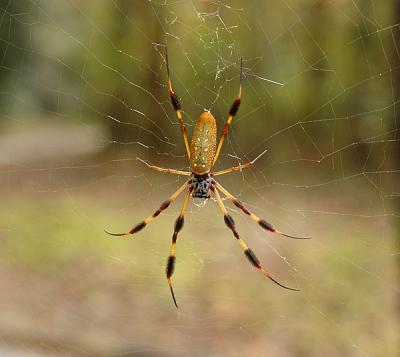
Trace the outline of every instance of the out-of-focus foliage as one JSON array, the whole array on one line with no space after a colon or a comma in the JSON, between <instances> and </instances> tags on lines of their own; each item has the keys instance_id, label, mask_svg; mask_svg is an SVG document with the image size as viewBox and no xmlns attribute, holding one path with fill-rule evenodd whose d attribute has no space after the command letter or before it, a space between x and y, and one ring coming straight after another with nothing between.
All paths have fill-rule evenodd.
<instances>
[{"instance_id":1,"label":"out-of-focus foliage","mask_svg":"<svg viewBox=\"0 0 400 357\"><path fill-rule=\"evenodd\" d=\"M315 141L321 152L305 145L303 155L314 160L330 150L333 136L337 145L379 135L393 126L393 92L399 85L395 82L398 60L396 46L398 28L382 30L394 22L395 2L383 4L317 1L311 4L307 1L279 2L255 2L243 9L240 1L233 1L226 7L207 2L182 2L167 4L142 1L97 1L95 7L90 3L45 1L29 3L3 1L1 31L2 64L1 79L8 78L8 86L3 85L2 99L15 104L9 104L2 110L21 110L21 104L28 111L39 111L58 114L66 120L86 120L99 122L111 129L111 139L121 142L140 141L157 146L162 151L171 151L171 144L178 140L177 123L169 106L165 83L164 44L169 47L174 84L182 99L189 127L204 108L213 110L222 124L231 101L237 90L239 57L243 56L245 69L244 98L240 121L236 125L241 134L240 141L245 151L255 141L265 139L265 133L271 133L298 121L304 122L304 129L311 135L318 131L318 137ZM383 151L377 149L371 154L359 145L358 153L363 161L369 155L368 165L375 170ZM26 97L16 99L11 96L14 87L24 91ZM260 76L285 84L280 86L263 81ZM377 111L382 118L378 128L374 116ZM332 123L326 121L316 124L322 118L333 118ZM351 163L359 158L350 155L346 159Z\"/></svg>"}]
</instances>

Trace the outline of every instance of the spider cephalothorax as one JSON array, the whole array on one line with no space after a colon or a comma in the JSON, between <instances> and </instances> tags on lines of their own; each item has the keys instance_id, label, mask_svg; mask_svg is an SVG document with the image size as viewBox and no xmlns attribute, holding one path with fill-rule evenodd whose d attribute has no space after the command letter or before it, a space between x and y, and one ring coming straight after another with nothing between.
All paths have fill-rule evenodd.
<instances>
[{"instance_id":1,"label":"spider cephalothorax","mask_svg":"<svg viewBox=\"0 0 400 357\"><path fill-rule=\"evenodd\" d=\"M211 175L209 173L202 175L192 174L192 177L190 181L190 187L192 191L192 197L195 198L210 198L210 190L212 182L211 179Z\"/></svg>"},{"instance_id":2,"label":"spider cephalothorax","mask_svg":"<svg viewBox=\"0 0 400 357\"><path fill-rule=\"evenodd\" d=\"M216 120L210 112L203 112L197 120L193 133L190 148L181 111L181 105L172 87L168 64L168 57L166 52L166 61L168 77L168 88L172 105L177 115L183 136L186 150L189 159L190 171L182 171L158 167L144 162L150 169L160 172L191 177L182 186L151 215L128 231L123 233L108 233L115 236L123 236L135 234L141 230L167 208L182 192L186 193L180 213L175 223L170 254L167 262L166 273L168 282L175 305L178 307L172 287L171 279L176 261L175 250L178 234L183 229L184 217L190 196L200 198L209 198L211 191L224 217L224 222L232 232L250 263L263 274L279 286L291 290L297 290L286 286L274 279L265 269L255 254L244 242L240 237L233 219L228 213L220 196L219 191L223 193L230 201L264 229L290 238L301 239L307 239L289 235L279 231L271 224L252 213L220 184L214 179L217 176L232 172L240 171L253 165L256 160L263 155L265 151L252 161L242 165L211 173L213 167L218 159L222 146L232 120L240 107L242 90L242 60L240 68L240 83L238 96L232 104L227 121L223 129L218 146L216 146Z\"/></svg>"}]
</instances>

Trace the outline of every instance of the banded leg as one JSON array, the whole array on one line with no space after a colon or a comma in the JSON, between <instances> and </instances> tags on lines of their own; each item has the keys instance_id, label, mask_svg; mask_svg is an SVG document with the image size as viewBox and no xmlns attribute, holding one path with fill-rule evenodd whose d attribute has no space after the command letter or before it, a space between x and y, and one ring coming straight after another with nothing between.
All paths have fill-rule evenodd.
<instances>
[{"instance_id":1,"label":"banded leg","mask_svg":"<svg viewBox=\"0 0 400 357\"><path fill-rule=\"evenodd\" d=\"M268 151L266 150L263 151L263 152L254 159L251 161L242 165L240 165L236 167L232 167L224 170L218 171L212 174L213 176L217 176L222 175L233 172L242 171L242 170L250 167L262 156Z\"/></svg>"},{"instance_id":2,"label":"banded leg","mask_svg":"<svg viewBox=\"0 0 400 357\"><path fill-rule=\"evenodd\" d=\"M170 254L167 261L166 272L168 282L174 303L177 308L178 308L174 292L172 286L171 278L174 271L176 258L175 255L175 248L177 240L178 234L182 229L184 224L184 216L190 196L190 190L187 191L180 213L175 223Z\"/></svg>"},{"instance_id":3,"label":"banded leg","mask_svg":"<svg viewBox=\"0 0 400 357\"><path fill-rule=\"evenodd\" d=\"M112 233L106 230L104 231L108 234L114 236L125 236L132 235L140 231L141 230L154 219L163 211L168 208L171 203L187 188L188 184L188 182L184 182L186 183L180 187L169 199L162 203L158 210L157 210L151 215L128 231L123 233Z\"/></svg>"},{"instance_id":4,"label":"banded leg","mask_svg":"<svg viewBox=\"0 0 400 357\"><path fill-rule=\"evenodd\" d=\"M299 291L298 289L288 287L279 282L270 275L261 264L259 260L253 251L249 248L247 246L244 242L240 237L236 229L234 221L232 217L228 213L215 186L213 186L212 189L220 209L224 215L224 220L227 227L231 229L235 237L242 248L247 258L254 267L261 271L261 273L267 277L275 283L283 288L290 290Z\"/></svg>"},{"instance_id":5,"label":"banded leg","mask_svg":"<svg viewBox=\"0 0 400 357\"><path fill-rule=\"evenodd\" d=\"M276 233L289 238L296 239L311 239L311 237L299 237L287 234L282 232L278 230L272 225L263 219L261 219L251 212L244 206L242 202L238 200L232 195L221 185L216 181L214 179L212 182L215 186L217 188L227 197L232 201L235 206L239 208L253 220L259 224L262 228L271 232Z\"/></svg>"},{"instance_id":6,"label":"banded leg","mask_svg":"<svg viewBox=\"0 0 400 357\"><path fill-rule=\"evenodd\" d=\"M181 175L185 176L189 176L192 174L189 172L172 169L167 168L163 168L149 164L143 160L139 158L137 158L137 160L143 163L150 169L154 171L162 172L163 173Z\"/></svg>"},{"instance_id":7,"label":"banded leg","mask_svg":"<svg viewBox=\"0 0 400 357\"><path fill-rule=\"evenodd\" d=\"M240 67L240 82L238 95L231 107L229 112L229 116L227 121L223 129L222 133L216 152L213 162L213 166L216 163L218 158L224 141L227 134L233 118L235 116L239 109L241 103L242 89L242 77L243 69L242 60L241 58Z\"/></svg>"},{"instance_id":8,"label":"banded leg","mask_svg":"<svg viewBox=\"0 0 400 357\"><path fill-rule=\"evenodd\" d=\"M169 64L168 59L168 53L166 48L166 63L168 79L167 81L169 92L171 102L174 109L177 115L183 136L186 149L189 160L190 160L190 149L185 126L182 117L181 109L181 105L179 100L177 96L173 90L171 81L170 76Z\"/></svg>"}]
</instances>

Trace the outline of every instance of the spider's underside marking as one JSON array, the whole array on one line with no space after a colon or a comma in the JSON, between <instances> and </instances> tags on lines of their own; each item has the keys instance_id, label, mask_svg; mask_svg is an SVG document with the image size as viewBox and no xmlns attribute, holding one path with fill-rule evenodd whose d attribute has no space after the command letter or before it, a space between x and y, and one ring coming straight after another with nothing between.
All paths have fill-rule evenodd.
<instances>
[{"instance_id":1,"label":"spider's underside marking","mask_svg":"<svg viewBox=\"0 0 400 357\"><path fill-rule=\"evenodd\" d=\"M211 180L211 175L208 173L203 175L199 175L193 174L190 186L193 191L192 192L192 197L195 198L209 198L210 196Z\"/></svg>"},{"instance_id":2,"label":"spider's underside marking","mask_svg":"<svg viewBox=\"0 0 400 357\"><path fill-rule=\"evenodd\" d=\"M175 222L170 254L167 261L166 270L167 279L175 306L178 307L172 285L171 279L174 272L176 259L175 250L178 235L184 224L184 215L190 198L209 198L212 192L224 217L225 224L232 232L242 249L248 261L264 275L276 284L286 289L299 291L279 282L265 269L255 254L244 242L240 237L233 219L228 213L218 191L220 191L237 207L266 230L286 237L298 239L308 239L308 237L297 237L281 232L265 220L258 217L246 208L243 204L230 193L212 177L243 170L253 165L267 151L263 152L253 160L245 164L215 172L211 171L219 156L224 141L234 116L238 113L241 102L242 90L242 78L243 68L241 59L240 66L240 79L239 92L230 109L228 118L222 132L218 147L216 143L216 135L217 131L215 117L209 112L204 112L197 118L190 147L188 140L184 123L182 118L181 105L177 96L173 90L170 75L167 52L165 57L168 77L167 81L171 103L177 115L181 129L189 161L190 171L183 171L160 167L152 165L138 158L143 163L152 170L164 173L189 176L188 180L167 200L151 215L128 231L123 233L106 233L116 236L128 236L137 233L153 220L184 192L186 193L179 216Z\"/></svg>"}]
</instances>

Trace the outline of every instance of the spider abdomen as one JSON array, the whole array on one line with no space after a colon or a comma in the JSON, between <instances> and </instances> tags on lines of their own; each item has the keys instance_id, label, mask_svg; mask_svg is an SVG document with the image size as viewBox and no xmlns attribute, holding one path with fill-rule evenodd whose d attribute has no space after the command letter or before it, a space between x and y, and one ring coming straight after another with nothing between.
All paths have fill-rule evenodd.
<instances>
[{"instance_id":1,"label":"spider abdomen","mask_svg":"<svg viewBox=\"0 0 400 357\"><path fill-rule=\"evenodd\" d=\"M199 117L196 122L192 138L190 150L190 170L197 175L202 175L210 172L215 154L216 146L216 121L212 114L208 112L203 112Z\"/></svg>"}]
</instances>

